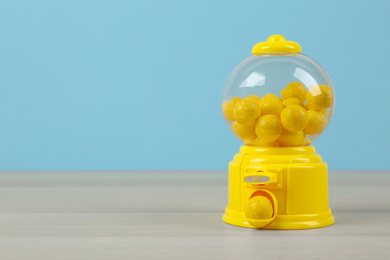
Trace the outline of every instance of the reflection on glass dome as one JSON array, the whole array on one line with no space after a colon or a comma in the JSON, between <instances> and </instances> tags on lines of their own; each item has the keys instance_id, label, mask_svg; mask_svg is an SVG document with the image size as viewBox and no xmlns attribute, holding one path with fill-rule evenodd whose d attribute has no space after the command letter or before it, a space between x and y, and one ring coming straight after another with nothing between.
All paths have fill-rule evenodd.
<instances>
[{"instance_id":1,"label":"reflection on glass dome","mask_svg":"<svg viewBox=\"0 0 390 260\"><path fill-rule=\"evenodd\" d=\"M240 84L239 88L248 87L253 87L260 86L265 84L265 77L263 74L256 72L252 72L244 82Z\"/></svg>"}]
</instances>

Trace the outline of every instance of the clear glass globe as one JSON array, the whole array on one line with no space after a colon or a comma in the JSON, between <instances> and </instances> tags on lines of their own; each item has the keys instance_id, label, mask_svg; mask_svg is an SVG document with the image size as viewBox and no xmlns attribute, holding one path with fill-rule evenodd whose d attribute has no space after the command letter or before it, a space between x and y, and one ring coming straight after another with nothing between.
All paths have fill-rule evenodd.
<instances>
[{"instance_id":1,"label":"clear glass globe","mask_svg":"<svg viewBox=\"0 0 390 260\"><path fill-rule=\"evenodd\" d=\"M255 146L280 146L284 147L309 145L320 136L330 122L334 109L335 99L334 90L330 79L322 67L311 58L301 53L274 53L270 54L258 54L248 58L238 65L228 78L223 88L222 103L222 110L228 127L241 141L248 145Z\"/></svg>"}]
</instances>

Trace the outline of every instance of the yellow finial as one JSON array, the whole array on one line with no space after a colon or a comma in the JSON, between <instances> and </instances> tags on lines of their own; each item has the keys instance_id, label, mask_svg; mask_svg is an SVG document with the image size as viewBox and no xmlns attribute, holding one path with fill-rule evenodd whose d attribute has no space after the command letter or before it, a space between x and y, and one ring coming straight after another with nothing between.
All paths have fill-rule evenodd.
<instances>
[{"instance_id":1,"label":"yellow finial","mask_svg":"<svg viewBox=\"0 0 390 260\"><path fill-rule=\"evenodd\" d=\"M293 41L286 41L285 37L281 35L271 35L267 40L266 42L260 42L255 45L252 49L252 54L254 55L268 53L296 53L301 52L301 46L297 43Z\"/></svg>"}]
</instances>

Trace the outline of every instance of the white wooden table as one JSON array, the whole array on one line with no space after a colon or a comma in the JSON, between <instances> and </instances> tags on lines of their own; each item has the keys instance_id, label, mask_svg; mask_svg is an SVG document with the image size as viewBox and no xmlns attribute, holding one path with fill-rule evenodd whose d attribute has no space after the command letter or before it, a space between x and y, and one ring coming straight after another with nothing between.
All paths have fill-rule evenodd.
<instances>
[{"instance_id":1,"label":"white wooden table","mask_svg":"<svg viewBox=\"0 0 390 260\"><path fill-rule=\"evenodd\" d=\"M110 172L89 171L77 172L58 171L54 172L0 172L0 260L17 259L96 259L232 259L236 260L255 259L390 259L390 171L330 171L329 176L330 203L337 222L332 226L320 229L293 231L254 230L232 226L224 223L221 218L227 203L227 171L118 171Z\"/></svg>"}]
</instances>

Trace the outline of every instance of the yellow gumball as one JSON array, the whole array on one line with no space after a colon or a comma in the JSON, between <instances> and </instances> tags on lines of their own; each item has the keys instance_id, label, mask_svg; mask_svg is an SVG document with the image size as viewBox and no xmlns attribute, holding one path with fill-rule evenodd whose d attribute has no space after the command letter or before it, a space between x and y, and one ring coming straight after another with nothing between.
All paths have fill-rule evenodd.
<instances>
[{"instance_id":1,"label":"yellow gumball","mask_svg":"<svg viewBox=\"0 0 390 260\"><path fill-rule=\"evenodd\" d=\"M285 100L291 98L296 98L300 100L302 101L300 102L305 102L306 98L306 92L307 94L306 88L303 83L297 82L290 82L285 89L281 90L282 99Z\"/></svg>"},{"instance_id":2,"label":"yellow gumball","mask_svg":"<svg viewBox=\"0 0 390 260\"><path fill-rule=\"evenodd\" d=\"M254 123L253 125L244 125L240 124L236 121L234 121L232 125L232 129L235 135L241 140L245 142L256 139L255 127Z\"/></svg>"},{"instance_id":3,"label":"yellow gumball","mask_svg":"<svg viewBox=\"0 0 390 260\"><path fill-rule=\"evenodd\" d=\"M314 109L310 108L308 104L307 105L307 101L304 105L303 103L303 106L307 111L312 110ZM318 112L320 112L325 116L327 113L328 109L323 109Z\"/></svg>"},{"instance_id":4,"label":"yellow gumball","mask_svg":"<svg viewBox=\"0 0 390 260\"><path fill-rule=\"evenodd\" d=\"M285 129L283 129L283 131L279 139L278 140L279 145L283 147L289 147L302 146L305 139L305 135L303 131L296 132L294 133L289 131Z\"/></svg>"},{"instance_id":5,"label":"yellow gumball","mask_svg":"<svg viewBox=\"0 0 390 260\"><path fill-rule=\"evenodd\" d=\"M309 110L307 113L309 118L308 123L304 131L307 135L313 135L315 134L321 129L325 122L326 121L324 117L323 113L320 112L315 110Z\"/></svg>"},{"instance_id":6,"label":"yellow gumball","mask_svg":"<svg viewBox=\"0 0 390 260\"><path fill-rule=\"evenodd\" d=\"M283 129L280 119L275 115L266 115L262 116L258 119L256 124L255 129L256 134L260 141L265 142L273 142L277 140L280 136L282 132L282 127Z\"/></svg>"},{"instance_id":7,"label":"yellow gumball","mask_svg":"<svg viewBox=\"0 0 390 260\"><path fill-rule=\"evenodd\" d=\"M308 120L308 116L307 112L303 107L296 105L290 105L283 109L281 113L281 121L284 128L291 132L296 132L301 131L307 126Z\"/></svg>"},{"instance_id":8,"label":"yellow gumball","mask_svg":"<svg viewBox=\"0 0 390 260\"><path fill-rule=\"evenodd\" d=\"M260 115L261 113L260 107L258 103L252 99L248 98L245 98L240 100L234 105L233 112L233 116L235 120L239 123L243 125L249 125L253 124Z\"/></svg>"},{"instance_id":9,"label":"yellow gumball","mask_svg":"<svg viewBox=\"0 0 390 260\"><path fill-rule=\"evenodd\" d=\"M258 104L259 102L260 104L261 98L255 95L250 95L245 98L250 99L251 99L257 102Z\"/></svg>"},{"instance_id":10,"label":"yellow gumball","mask_svg":"<svg viewBox=\"0 0 390 260\"><path fill-rule=\"evenodd\" d=\"M234 97L233 96L232 101L234 105L240 100L242 100L242 98L240 97Z\"/></svg>"},{"instance_id":11,"label":"yellow gumball","mask_svg":"<svg viewBox=\"0 0 390 260\"><path fill-rule=\"evenodd\" d=\"M330 87L326 85L316 85L312 87L308 90L307 97L307 106L311 108L312 109L317 110L319 111L327 108L331 106L333 101L332 95L332 91Z\"/></svg>"},{"instance_id":12,"label":"yellow gumball","mask_svg":"<svg viewBox=\"0 0 390 260\"><path fill-rule=\"evenodd\" d=\"M248 200L246 204L245 211L246 218L251 219L256 219L260 220L269 219L272 217L274 210L273 211L273 206L271 202L267 197L263 196L255 196Z\"/></svg>"},{"instance_id":13,"label":"yellow gumball","mask_svg":"<svg viewBox=\"0 0 390 260\"><path fill-rule=\"evenodd\" d=\"M302 101L300 99L296 98L289 98L282 101L282 103L284 108L290 105L298 105L303 107L304 105Z\"/></svg>"},{"instance_id":14,"label":"yellow gumball","mask_svg":"<svg viewBox=\"0 0 390 260\"><path fill-rule=\"evenodd\" d=\"M322 125L318 131L318 133L322 133L325 129L327 127L328 121L329 120L324 119L326 120L324 120Z\"/></svg>"},{"instance_id":15,"label":"yellow gumball","mask_svg":"<svg viewBox=\"0 0 390 260\"><path fill-rule=\"evenodd\" d=\"M225 103L222 104L222 111L224 116L226 120L230 121L234 121L233 113L233 109L234 105L232 101L226 100Z\"/></svg>"},{"instance_id":16,"label":"yellow gumball","mask_svg":"<svg viewBox=\"0 0 390 260\"><path fill-rule=\"evenodd\" d=\"M262 98L264 99L271 98L281 101L281 99L275 95L271 93L267 94Z\"/></svg>"},{"instance_id":17,"label":"yellow gumball","mask_svg":"<svg viewBox=\"0 0 390 260\"><path fill-rule=\"evenodd\" d=\"M281 101L278 97L274 96L265 96L262 100L261 98L260 104L261 114L264 115L274 115L279 116L281 112L283 109L283 105Z\"/></svg>"},{"instance_id":18,"label":"yellow gumball","mask_svg":"<svg viewBox=\"0 0 390 260\"><path fill-rule=\"evenodd\" d=\"M222 104L222 108L223 114L226 120L230 121L234 121L233 112L234 105L238 102L237 101L241 100L243 98L238 97L234 97L233 96L232 101L226 100L224 104Z\"/></svg>"}]
</instances>

